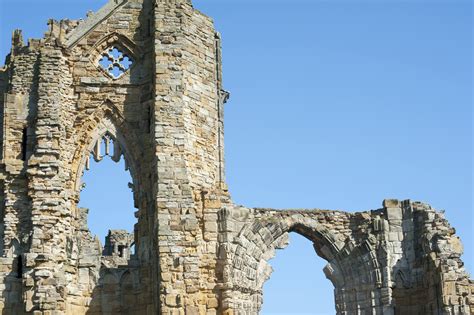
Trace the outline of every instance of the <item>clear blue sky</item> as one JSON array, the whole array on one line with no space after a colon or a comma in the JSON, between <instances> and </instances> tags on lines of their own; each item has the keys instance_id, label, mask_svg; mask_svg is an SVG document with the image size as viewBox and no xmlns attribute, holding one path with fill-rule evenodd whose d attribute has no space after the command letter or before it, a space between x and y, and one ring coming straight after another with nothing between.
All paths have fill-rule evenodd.
<instances>
[{"instance_id":1,"label":"clear blue sky","mask_svg":"<svg viewBox=\"0 0 474 315\"><path fill-rule=\"evenodd\" d=\"M438 209L442 209L463 240L465 248L464 260L470 272L474 271L472 188L472 12L470 1L457 0L435 1L264 0L194 0L195 6L214 18L223 38L224 78L226 87L233 94L226 107L226 153L228 182L235 202L246 206L319 208L342 209L352 211L377 209L385 197L426 201ZM332 288L321 272L324 261L316 256L309 241L292 235L292 244L272 261L275 271L265 288L264 314L334 314ZM129 178L121 167L108 160L95 165L85 178L88 185L83 193L81 204L91 208L91 228L101 236L108 227L132 227L134 218L130 192L127 186ZM83 17L88 9L97 10L106 0L0 0L0 58L7 54L12 28L23 28L26 37L38 37L45 31L47 18Z\"/></svg>"}]
</instances>

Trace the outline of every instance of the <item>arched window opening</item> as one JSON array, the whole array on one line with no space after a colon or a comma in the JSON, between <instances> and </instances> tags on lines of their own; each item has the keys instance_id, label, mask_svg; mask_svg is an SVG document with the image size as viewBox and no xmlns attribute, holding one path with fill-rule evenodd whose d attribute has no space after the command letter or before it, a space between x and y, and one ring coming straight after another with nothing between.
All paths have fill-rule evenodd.
<instances>
[{"instance_id":1,"label":"arched window opening","mask_svg":"<svg viewBox=\"0 0 474 315\"><path fill-rule=\"evenodd\" d=\"M300 315L324 315L335 314L334 288L332 284L325 276L323 270L327 262L316 254L311 241L296 233L290 233L290 244L285 250L277 250L275 258L270 261L273 271L270 279L265 282L263 290L263 302L262 315L281 315L285 314Z\"/></svg>"},{"instance_id":2,"label":"arched window opening","mask_svg":"<svg viewBox=\"0 0 474 315\"><path fill-rule=\"evenodd\" d=\"M131 248L134 241L134 227L136 223L132 179L120 145L110 134L106 133L94 146L90 156L85 162L85 168L82 180L82 189L78 206L89 209L87 221L91 234L99 238L103 247L103 255L128 259L132 253Z\"/></svg>"}]
</instances>

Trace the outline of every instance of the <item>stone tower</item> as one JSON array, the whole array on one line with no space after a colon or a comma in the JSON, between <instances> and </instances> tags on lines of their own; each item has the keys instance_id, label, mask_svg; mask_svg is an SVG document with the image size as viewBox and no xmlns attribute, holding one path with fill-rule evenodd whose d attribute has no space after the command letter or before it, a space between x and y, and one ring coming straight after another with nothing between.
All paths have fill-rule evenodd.
<instances>
[{"instance_id":1,"label":"stone tower","mask_svg":"<svg viewBox=\"0 0 474 315\"><path fill-rule=\"evenodd\" d=\"M262 307L262 286L272 273L268 261L278 249L286 247L289 232L299 233L313 242L316 254L329 262L323 272L334 285L336 314L472 314L474 309L473 287L460 259L463 247L442 214L419 202L385 200L381 209L358 213L323 210L291 210L251 209L234 205L229 196L225 182L223 151L223 107L229 95L222 87L220 39L210 18L195 10L188 0L110 0L104 7L83 21L49 21L49 30L42 39L32 39L25 44L20 31L13 32L12 47L4 68L0 69L0 220L0 307L4 314L257 314ZM87 224L87 210L77 207L82 186L81 177L91 158L99 161L107 156L116 161L124 159L133 179L132 184L137 221L133 235L121 230L111 230L104 248L90 233Z\"/></svg>"}]
</instances>

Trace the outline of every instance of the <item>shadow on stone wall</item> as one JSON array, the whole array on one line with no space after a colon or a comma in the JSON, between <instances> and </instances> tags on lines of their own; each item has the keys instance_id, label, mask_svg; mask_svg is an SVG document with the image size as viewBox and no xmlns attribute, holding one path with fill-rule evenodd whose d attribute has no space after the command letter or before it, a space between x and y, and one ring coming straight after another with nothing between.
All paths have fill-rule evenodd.
<instances>
[{"instance_id":1,"label":"shadow on stone wall","mask_svg":"<svg viewBox=\"0 0 474 315\"><path fill-rule=\"evenodd\" d=\"M13 245L9 253L8 257L4 257L0 258L2 268L7 268L11 271L4 276L3 283L2 298L4 302L2 313L6 315L17 314L25 314L25 305L22 294L22 275L24 262L23 261L23 256L19 253L19 249L17 246ZM13 241L19 244L17 240Z\"/></svg>"},{"instance_id":2,"label":"shadow on stone wall","mask_svg":"<svg viewBox=\"0 0 474 315\"><path fill-rule=\"evenodd\" d=\"M139 303L139 296L141 292L139 278L139 272L137 268L130 267L108 268L102 267L100 273L100 277L97 285L92 292L92 297L89 309L86 313L88 315L136 314L146 314L146 303Z\"/></svg>"}]
</instances>

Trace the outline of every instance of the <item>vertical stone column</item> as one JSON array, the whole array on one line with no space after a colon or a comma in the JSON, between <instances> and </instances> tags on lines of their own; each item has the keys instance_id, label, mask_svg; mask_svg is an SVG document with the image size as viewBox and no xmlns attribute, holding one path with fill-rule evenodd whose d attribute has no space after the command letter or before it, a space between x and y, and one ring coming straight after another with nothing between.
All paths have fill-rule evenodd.
<instances>
[{"instance_id":1,"label":"vertical stone column","mask_svg":"<svg viewBox=\"0 0 474 315\"><path fill-rule=\"evenodd\" d=\"M13 240L21 244L30 232L29 215L29 201L27 195L27 181L26 174L27 160L31 154L32 138L32 126L36 115L37 75L38 54L33 47L17 56L18 50L24 49L20 34L17 30L12 41L14 45L8 67L2 74L2 115L2 152L1 157L2 171L4 178L4 190L5 200L3 218L4 222L3 241L4 254L8 254Z\"/></svg>"},{"instance_id":2,"label":"vertical stone column","mask_svg":"<svg viewBox=\"0 0 474 315\"><path fill-rule=\"evenodd\" d=\"M0 67L0 161L3 161L4 151L5 151L4 140L5 133L4 126L4 118L5 120L4 113L5 108L4 101L4 96L7 92L8 84L8 68L4 67Z\"/></svg>"},{"instance_id":3,"label":"vertical stone column","mask_svg":"<svg viewBox=\"0 0 474 315\"><path fill-rule=\"evenodd\" d=\"M30 137L31 131L30 127L34 119L37 83L37 53L33 47L29 48L24 47L21 31L17 30L13 33L11 53L7 59L7 67L0 69L0 113L1 139L0 168L0 205L1 219L0 238L1 242L0 249L2 256L0 260L1 269L0 274L2 286L6 289L0 299L0 309L7 313L19 313L24 311L21 293L23 266L23 255L28 245L28 236L31 230L30 217L30 203L28 197L28 192L26 173L27 161L31 152Z\"/></svg>"},{"instance_id":4,"label":"vertical stone column","mask_svg":"<svg viewBox=\"0 0 474 315\"><path fill-rule=\"evenodd\" d=\"M217 298L214 289L216 282L212 271L217 262L217 212L228 196L221 191L222 173L222 153L219 147L222 135L219 123L222 119L222 105L219 101L220 93L218 82L217 54L214 29L209 18L194 10L188 1L157 1L155 9L155 60L156 64L155 107L155 132L156 158L158 178L156 188L157 260L156 267L160 276L158 280L160 301L156 308L162 313L177 314L184 311L190 314L217 312Z\"/></svg>"},{"instance_id":5,"label":"vertical stone column","mask_svg":"<svg viewBox=\"0 0 474 315\"><path fill-rule=\"evenodd\" d=\"M5 201L3 211L3 229L2 233L3 239L3 253L8 256L14 240L17 242L16 246L19 246L20 212L26 208L27 201L26 198L27 184L25 176L25 162L23 156L24 154L22 144L27 123L28 110L25 103L25 95L21 92L12 91L12 92L5 94L4 107L4 152L3 156L4 178L3 192L5 197Z\"/></svg>"},{"instance_id":6,"label":"vertical stone column","mask_svg":"<svg viewBox=\"0 0 474 315\"><path fill-rule=\"evenodd\" d=\"M22 283L21 279L23 271L22 268L23 263L22 256L27 246L27 241L26 236L30 227L28 219L29 209L29 201L27 195L27 180L25 174L25 161L17 156L12 156L10 151L7 155L8 159L1 161L5 163L0 166L0 217L0 226L1 254L0 263L1 267L0 276L0 283L6 289L0 299L2 301L0 310L9 313L23 312L21 290ZM12 129L12 122L16 127L25 125L25 120L17 121L17 115L13 116L16 106L21 105L15 102L16 97L12 95L8 96L9 102L5 104L8 108L6 118L12 119L5 125L10 129L6 132L10 136L5 138L8 146L14 141L21 143L22 133L15 135ZM4 151L9 151L7 146Z\"/></svg>"},{"instance_id":7,"label":"vertical stone column","mask_svg":"<svg viewBox=\"0 0 474 315\"><path fill-rule=\"evenodd\" d=\"M182 65L184 61L182 56L183 34L183 17L180 8L181 4L177 1L157 1L155 9L155 61L156 72L154 124L155 128L156 164L158 177L156 187L156 211L154 243L156 247L154 253L156 276L153 280L154 284L155 313L177 314L184 309L186 286L184 275L184 269L194 257L186 252L192 248L186 248L186 233L195 230L197 223L195 216L193 196L186 167L184 141L186 136L184 128L184 111L183 92L184 86Z\"/></svg>"},{"instance_id":8,"label":"vertical stone column","mask_svg":"<svg viewBox=\"0 0 474 315\"><path fill-rule=\"evenodd\" d=\"M32 204L32 211L31 216L32 226L31 247L29 252L26 256L26 272L24 280L26 311L33 311L39 314L63 314L65 310L66 288L66 282L64 268L67 261L67 236L71 234L71 206L66 185L68 173L66 169L68 161L63 158L62 146L66 141L66 125L61 116L67 111L69 87L72 82L69 73L67 62L59 48L45 46L41 50L39 64L38 110L35 133L36 147L33 155L29 161L28 175L29 179L29 194Z\"/></svg>"},{"instance_id":9,"label":"vertical stone column","mask_svg":"<svg viewBox=\"0 0 474 315\"><path fill-rule=\"evenodd\" d=\"M398 200L392 199L387 199L383 201L383 211L384 215L382 224L383 228L382 241L384 252L381 258L384 264L383 273L384 284L382 290L382 299L384 306L384 311L388 314L394 314L395 311L392 291L394 278L393 270L398 261L403 258L403 250L402 243L404 236L402 226L403 214L401 204Z\"/></svg>"}]
</instances>

